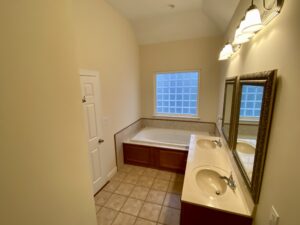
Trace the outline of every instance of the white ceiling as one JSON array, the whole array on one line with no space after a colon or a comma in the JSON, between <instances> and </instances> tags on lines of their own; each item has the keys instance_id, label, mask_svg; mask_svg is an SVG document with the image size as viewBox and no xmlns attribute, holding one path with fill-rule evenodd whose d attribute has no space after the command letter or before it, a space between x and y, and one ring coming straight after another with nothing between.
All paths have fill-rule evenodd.
<instances>
[{"instance_id":1,"label":"white ceiling","mask_svg":"<svg viewBox=\"0 0 300 225\"><path fill-rule=\"evenodd\" d=\"M208 37L222 35L225 31L229 23L240 0L105 0L122 14L130 20L132 24L137 37L140 44L145 44L187 39L202 37ZM170 4L175 5L175 8L170 8Z\"/></svg>"}]
</instances>

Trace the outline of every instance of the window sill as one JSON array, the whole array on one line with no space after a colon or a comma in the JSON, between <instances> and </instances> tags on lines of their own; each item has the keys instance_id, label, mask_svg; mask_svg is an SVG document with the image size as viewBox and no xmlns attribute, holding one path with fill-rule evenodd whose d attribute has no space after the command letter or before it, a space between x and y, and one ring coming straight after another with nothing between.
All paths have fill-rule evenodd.
<instances>
[{"instance_id":1,"label":"window sill","mask_svg":"<svg viewBox=\"0 0 300 225\"><path fill-rule=\"evenodd\" d=\"M186 120L192 120L199 121L201 120L199 116L195 116L183 115L176 115L160 114L154 114L153 116L154 118L167 119L171 119Z\"/></svg>"}]
</instances>

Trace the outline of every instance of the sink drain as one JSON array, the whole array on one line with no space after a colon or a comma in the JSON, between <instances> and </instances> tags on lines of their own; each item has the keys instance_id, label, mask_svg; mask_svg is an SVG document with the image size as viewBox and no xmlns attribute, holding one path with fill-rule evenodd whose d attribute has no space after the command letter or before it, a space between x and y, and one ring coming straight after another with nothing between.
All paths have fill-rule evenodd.
<instances>
[{"instance_id":1,"label":"sink drain","mask_svg":"<svg viewBox=\"0 0 300 225\"><path fill-rule=\"evenodd\" d=\"M216 195L220 195L221 194L220 191L216 191Z\"/></svg>"}]
</instances>

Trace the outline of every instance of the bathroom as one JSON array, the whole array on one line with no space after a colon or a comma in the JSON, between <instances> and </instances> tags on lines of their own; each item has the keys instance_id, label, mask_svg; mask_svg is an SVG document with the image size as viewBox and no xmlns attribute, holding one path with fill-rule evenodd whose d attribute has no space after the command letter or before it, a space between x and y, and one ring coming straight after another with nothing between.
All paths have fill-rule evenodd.
<instances>
[{"instance_id":1,"label":"bathroom","mask_svg":"<svg viewBox=\"0 0 300 225\"><path fill-rule=\"evenodd\" d=\"M258 200L248 212L246 224L263 225L269 224L290 225L300 224L297 215L300 189L298 140L300 108L297 103L300 96L299 88L300 80L298 75L300 52L298 41L300 36L299 16L300 2L296 0L284 1L280 13L248 42L241 45L228 60L218 61L219 54L227 42L232 42L238 25L251 4L251 0L196 0L186 1L178 0L152 1L76 0L42 1L27 0L18 2L4 1L0 10L1 37L0 96L2 104L0 114L1 224L11 225L20 224L66 225L71 224L103 224L100 217L102 208L112 209L96 203L94 194L99 193L114 179L126 179L121 176L116 178L123 167L124 156L117 138L126 138L128 134L135 136L138 130L147 126L164 129L187 130L186 126L193 127L192 132L204 139L221 140L223 152L229 157L237 192L244 199L253 200L246 182L234 155L227 143L235 143L235 129L231 132L230 141L225 139L222 128L225 85L228 79L238 77L237 85L244 75L277 70L276 91L271 115L269 132ZM155 75L160 74L170 74L178 72L197 72L197 85L196 116L187 118L156 115ZM91 181L92 177L88 143L86 137L86 121L82 107L93 98L84 97L80 84L92 77L96 77L98 111L97 116L101 156L101 173L103 177L96 192ZM156 220L150 220L139 215L130 217L128 224L178 224L178 216L172 221L160 219L161 209L172 208L177 216L181 213L180 190L184 190L184 179L193 172L184 175L183 171L173 171L142 166L135 166L131 163L127 168L138 173L154 174L168 180L168 184L177 182L183 185L167 188ZM279 216L278 223L270 223L273 207ZM201 215L194 213L198 224L208 224ZM113 224L122 210L122 206L108 223ZM254 0L261 10L264 0ZM157 14L145 16L159 7ZM174 201L165 204L166 196ZM227 184L226 192L232 191ZM269 5L275 1L265 0ZM228 224L225 219L220 224Z\"/></svg>"}]
</instances>

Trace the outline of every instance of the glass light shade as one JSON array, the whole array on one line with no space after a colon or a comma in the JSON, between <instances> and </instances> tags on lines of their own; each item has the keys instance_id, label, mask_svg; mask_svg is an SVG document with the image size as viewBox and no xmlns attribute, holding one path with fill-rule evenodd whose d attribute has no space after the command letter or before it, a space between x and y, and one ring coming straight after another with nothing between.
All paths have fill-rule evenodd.
<instances>
[{"instance_id":1,"label":"glass light shade","mask_svg":"<svg viewBox=\"0 0 300 225\"><path fill-rule=\"evenodd\" d=\"M226 60L231 56L225 55L224 55L220 53L219 56L218 60L221 61Z\"/></svg>"},{"instance_id":2,"label":"glass light shade","mask_svg":"<svg viewBox=\"0 0 300 225\"><path fill-rule=\"evenodd\" d=\"M234 52L233 53L233 48L231 44L226 44L222 50L219 55L219 60L225 60L229 58Z\"/></svg>"},{"instance_id":3,"label":"glass light shade","mask_svg":"<svg viewBox=\"0 0 300 225\"><path fill-rule=\"evenodd\" d=\"M262 29L263 27L263 25L261 19L260 13L257 7L253 5L247 10L247 12L245 18L245 22L242 29L242 33L253 33L258 31Z\"/></svg>"},{"instance_id":4,"label":"glass light shade","mask_svg":"<svg viewBox=\"0 0 300 225\"><path fill-rule=\"evenodd\" d=\"M242 20L238 29L236 30L235 37L238 37L242 39L250 39L255 36L255 33L253 32L245 32L244 34L243 30L245 29L246 25L247 25L246 20Z\"/></svg>"},{"instance_id":5,"label":"glass light shade","mask_svg":"<svg viewBox=\"0 0 300 225\"><path fill-rule=\"evenodd\" d=\"M240 25L240 27L236 30L234 39L233 44L236 45L245 43L249 41L250 41L251 38L254 37L255 34L253 33L242 33L242 31L241 31L244 26L245 22L244 20L243 20Z\"/></svg>"},{"instance_id":6,"label":"glass light shade","mask_svg":"<svg viewBox=\"0 0 300 225\"><path fill-rule=\"evenodd\" d=\"M236 37L233 42L234 45L238 45L251 41L249 40L251 39L247 38Z\"/></svg>"},{"instance_id":7,"label":"glass light shade","mask_svg":"<svg viewBox=\"0 0 300 225\"><path fill-rule=\"evenodd\" d=\"M222 54L229 55L231 56L234 52L233 53L233 48L231 44L226 44L222 51L224 53Z\"/></svg>"}]
</instances>

